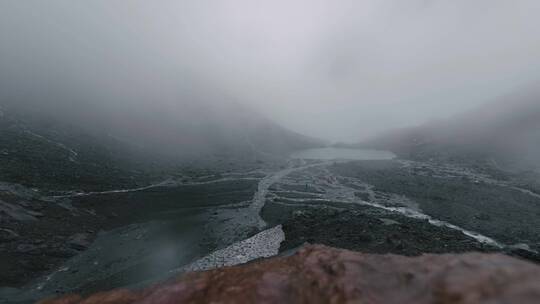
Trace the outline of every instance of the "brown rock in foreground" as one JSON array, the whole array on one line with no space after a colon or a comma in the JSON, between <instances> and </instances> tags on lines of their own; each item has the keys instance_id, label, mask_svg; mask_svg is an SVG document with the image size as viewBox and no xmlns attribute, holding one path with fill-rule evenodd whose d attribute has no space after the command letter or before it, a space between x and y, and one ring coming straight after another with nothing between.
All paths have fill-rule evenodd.
<instances>
[{"instance_id":1,"label":"brown rock in foreground","mask_svg":"<svg viewBox=\"0 0 540 304\"><path fill-rule=\"evenodd\" d=\"M524 304L540 303L540 266L499 254L427 255L416 257L365 254L321 246L307 246L294 256L269 259L244 265L185 275L177 280L142 291L119 290L96 294L84 299L77 296L68 296L60 299L42 301L43 304L102 303L110 304L131 303L360 303L366 304L385 303L413 304L430 303L442 304L449 303L471 304L486 303L513 303Z\"/></svg>"}]
</instances>

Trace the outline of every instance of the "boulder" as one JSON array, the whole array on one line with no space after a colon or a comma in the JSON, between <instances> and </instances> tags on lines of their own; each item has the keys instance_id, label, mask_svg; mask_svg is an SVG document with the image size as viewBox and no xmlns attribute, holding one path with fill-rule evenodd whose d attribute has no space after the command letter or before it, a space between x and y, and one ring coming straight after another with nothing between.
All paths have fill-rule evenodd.
<instances>
[{"instance_id":1,"label":"boulder","mask_svg":"<svg viewBox=\"0 0 540 304\"><path fill-rule=\"evenodd\" d=\"M6 242L14 240L19 238L21 236L14 231L10 229L4 228L0 228L0 242Z\"/></svg>"},{"instance_id":2,"label":"boulder","mask_svg":"<svg viewBox=\"0 0 540 304\"><path fill-rule=\"evenodd\" d=\"M81 251L87 249L91 244L90 240L89 239L89 235L86 233L79 233L72 235L68 240L67 244L73 249Z\"/></svg>"},{"instance_id":3,"label":"boulder","mask_svg":"<svg viewBox=\"0 0 540 304\"><path fill-rule=\"evenodd\" d=\"M95 294L85 298L73 294L59 299L45 300L39 303L46 304L102 303L107 304L134 303L342 303L380 303L419 304L426 303L451 304L540 303L540 266L504 255L475 253L455 255L426 255L414 257L368 254L316 245L305 247L292 256L271 258L239 266L222 268L198 273L190 273L169 282L140 291L118 290Z\"/></svg>"}]
</instances>

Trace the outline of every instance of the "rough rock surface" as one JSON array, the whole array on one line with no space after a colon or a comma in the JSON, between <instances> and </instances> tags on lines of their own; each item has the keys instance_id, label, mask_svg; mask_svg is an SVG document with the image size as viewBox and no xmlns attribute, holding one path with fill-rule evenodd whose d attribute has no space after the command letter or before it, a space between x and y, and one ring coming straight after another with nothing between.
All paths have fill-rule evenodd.
<instances>
[{"instance_id":1,"label":"rough rock surface","mask_svg":"<svg viewBox=\"0 0 540 304\"><path fill-rule=\"evenodd\" d=\"M76 295L54 300L44 300L41 304L140 303L393 303L408 304L435 303L440 304L455 303L466 304L491 303L538 303L540 299L540 266L499 254L427 255L416 257L366 254L316 245L305 247L293 256L268 259L240 266L222 268L204 272L190 273L174 281L140 291L119 290L96 294L84 299Z\"/></svg>"}]
</instances>

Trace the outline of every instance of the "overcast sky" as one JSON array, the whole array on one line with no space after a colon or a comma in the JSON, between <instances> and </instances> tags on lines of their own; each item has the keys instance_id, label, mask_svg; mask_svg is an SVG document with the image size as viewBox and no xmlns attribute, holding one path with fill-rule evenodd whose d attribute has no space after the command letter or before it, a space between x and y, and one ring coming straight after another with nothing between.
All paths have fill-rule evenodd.
<instances>
[{"instance_id":1,"label":"overcast sky","mask_svg":"<svg viewBox=\"0 0 540 304\"><path fill-rule=\"evenodd\" d=\"M70 102L110 103L113 99L120 106L136 103L152 108L179 102L187 79L196 79L197 83L222 89L239 101L256 109L285 126L305 134L333 140L354 141L391 128L417 124L467 110L523 85L536 82L540 73L540 0L195 0L87 0L34 0L1 0L0 5L0 78L3 91L69 87L70 93L77 97Z\"/></svg>"}]
</instances>

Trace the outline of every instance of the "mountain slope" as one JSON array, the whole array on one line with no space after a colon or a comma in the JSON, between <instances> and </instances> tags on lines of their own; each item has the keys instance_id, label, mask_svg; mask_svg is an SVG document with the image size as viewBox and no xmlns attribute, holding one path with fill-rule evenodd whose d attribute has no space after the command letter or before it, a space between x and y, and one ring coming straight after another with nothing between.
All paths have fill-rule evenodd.
<instances>
[{"instance_id":1,"label":"mountain slope","mask_svg":"<svg viewBox=\"0 0 540 304\"><path fill-rule=\"evenodd\" d=\"M508 95L474 110L447 120L428 124L422 126L393 131L362 143L362 145L392 150L402 157L414 159L435 159L468 162L481 160L493 162L500 167L513 170L527 170L540 168L540 90L531 87L515 94Z\"/></svg>"},{"instance_id":2,"label":"mountain slope","mask_svg":"<svg viewBox=\"0 0 540 304\"><path fill-rule=\"evenodd\" d=\"M54 190L92 190L134 187L146 184L162 175L176 172L186 165L211 167L230 166L237 164L254 164L273 158L280 158L294 150L317 146L320 142L285 129L265 118L236 104L228 103L199 104L189 103L166 109L159 108L153 111L146 108L111 109L104 107L91 107L67 110L50 103L50 107L32 107L2 106L0 117L0 160L3 164L0 174L0 180L5 182L20 183L30 186Z\"/></svg>"},{"instance_id":3,"label":"mountain slope","mask_svg":"<svg viewBox=\"0 0 540 304\"><path fill-rule=\"evenodd\" d=\"M33 187L54 190L69 190L74 189L98 190L108 187L130 187L146 181L148 176L141 171L142 167L136 160L135 153L130 153L130 149L126 146L112 138L92 134L75 125L60 121L49 116L28 112L20 112L3 108L0 120L0 159L2 166L0 173L0 181L5 182L18 183Z\"/></svg>"}]
</instances>

